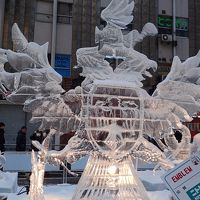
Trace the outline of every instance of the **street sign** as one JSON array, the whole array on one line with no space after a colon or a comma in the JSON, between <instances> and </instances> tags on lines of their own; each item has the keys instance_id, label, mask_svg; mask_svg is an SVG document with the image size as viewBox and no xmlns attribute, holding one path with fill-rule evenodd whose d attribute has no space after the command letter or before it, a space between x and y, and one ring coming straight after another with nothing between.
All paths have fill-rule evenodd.
<instances>
[{"instance_id":1,"label":"street sign","mask_svg":"<svg viewBox=\"0 0 200 200\"><path fill-rule=\"evenodd\" d=\"M165 175L162 178L164 182L177 200L200 200L200 155L194 155L189 159L183 162L182 163L171 170Z\"/></svg>"},{"instance_id":2,"label":"street sign","mask_svg":"<svg viewBox=\"0 0 200 200\"><path fill-rule=\"evenodd\" d=\"M158 15L158 28L159 34L172 34L173 22L173 18L172 16L162 15ZM176 35L179 36L184 37L188 37L189 29L189 19L187 18L180 17L176 17Z\"/></svg>"},{"instance_id":3,"label":"street sign","mask_svg":"<svg viewBox=\"0 0 200 200\"><path fill-rule=\"evenodd\" d=\"M70 67L71 63L71 55L60 54L56 54L55 57L55 65L54 69L60 74L64 77L70 77L71 75L71 71Z\"/></svg>"},{"instance_id":4,"label":"street sign","mask_svg":"<svg viewBox=\"0 0 200 200\"><path fill-rule=\"evenodd\" d=\"M158 26L159 28L163 28L172 29L173 25L173 18L172 16L160 15L158 17ZM189 27L189 22L188 18L184 18L178 17L176 19L176 29L179 30L184 31L188 31Z\"/></svg>"}]
</instances>

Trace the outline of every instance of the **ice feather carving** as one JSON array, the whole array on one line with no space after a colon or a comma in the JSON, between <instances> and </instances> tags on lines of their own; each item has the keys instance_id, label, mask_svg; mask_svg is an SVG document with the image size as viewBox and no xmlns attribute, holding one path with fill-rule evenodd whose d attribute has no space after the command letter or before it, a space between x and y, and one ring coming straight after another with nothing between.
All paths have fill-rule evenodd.
<instances>
[{"instance_id":1,"label":"ice feather carving","mask_svg":"<svg viewBox=\"0 0 200 200\"><path fill-rule=\"evenodd\" d=\"M31 58L35 60L38 65L44 67L50 67L50 66L47 55L48 55L48 47L49 43L48 42L43 45L41 45L41 46L35 43L31 42L29 43L28 43L27 47L24 51L24 53L27 53Z\"/></svg>"},{"instance_id":2,"label":"ice feather carving","mask_svg":"<svg viewBox=\"0 0 200 200\"><path fill-rule=\"evenodd\" d=\"M120 71L120 74L123 73L127 76L131 75L135 73L138 73L138 77L141 82L144 78L141 78L140 75L143 75L151 77L151 75L148 71L149 69L153 69L153 71L156 71L157 69L157 64L155 61L148 59L145 55L138 52L134 50L128 50L127 53L126 57L127 57L122 63L118 65L115 71L115 73L119 73Z\"/></svg>"},{"instance_id":3,"label":"ice feather carving","mask_svg":"<svg viewBox=\"0 0 200 200\"><path fill-rule=\"evenodd\" d=\"M4 64L8 62L7 57L4 53L4 51L2 52L1 48L0 51L0 72L5 71L4 68Z\"/></svg>"},{"instance_id":4,"label":"ice feather carving","mask_svg":"<svg viewBox=\"0 0 200 200\"><path fill-rule=\"evenodd\" d=\"M107 180L112 176L106 174L105 178L101 173L114 164L119 169L116 175L126 177L126 174L119 174L125 170L120 170L122 165L130 169L132 176L134 185L126 181L124 185L128 186L137 196L132 196L128 199L149 199L142 195L145 191L139 193L134 170L131 157L138 158L152 162L158 162L167 169L174 167L160 150L144 138L144 134L155 138L159 144L161 138L167 140L163 148L167 148L174 159L182 157L184 159L190 155L190 131L180 122L192 120L187 111L198 109L200 96L199 85L198 66L200 62L199 54L183 63L176 57L174 61L172 71L164 82L160 84L153 97L149 96L145 90L141 88L144 76L150 76L149 69L157 70L157 64L132 48L147 35L153 35L157 33L155 26L149 23L145 25L141 33L135 30L124 37L122 31L133 19L132 12L134 5L134 0L112 0L108 7L102 13L102 17L108 24L102 32L97 28L96 40L100 47L84 48L77 50L77 67L83 68L82 75L86 78L82 85L63 94L63 90L60 85L62 78L48 65L47 54L48 44L41 46L34 43L28 43L16 25L13 26L13 34L14 44L17 54L7 49L3 54L2 63L7 59L18 72L8 76L5 71L0 71L0 79L2 84L8 85L11 93L5 97L15 102L20 99L24 106L24 110L32 113L32 122L39 123L42 130L51 129L49 134L41 145L37 142L32 143L40 150L37 161L33 155L33 169L29 199L34 200L44 199L43 186L45 163L62 164L64 160L72 162L86 155L90 155L89 166L95 167L96 172L91 176L91 169L88 176L85 172L81 178L87 180L93 180L85 186L85 181L79 185L76 195L84 196L85 191L90 199L104 199L105 196L91 196L97 194L98 186L90 185L94 180L99 178L96 174L101 174L101 182L105 179L106 185L101 185L101 189L108 188ZM77 132L62 151L49 151L50 142L53 135L71 132ZM179 145L172 132L174 128L180 129L183 137ZM123 199L119 194L127 194L122 183L113 198ZM111 65L107 60L115 60L115 67ZM186 70L187 65L191 65L191 71ZM27 62L21 64L18 60L22 59ZM180 103L179 96L186 101ZM190 109L186 109L189 104Z\"/></svg>"},{"instance_id":5,"label":"ice feather carving","mask_svg":"<svg viewBox=\"0 0 200 200\"><path fill-rule=\"evenodd\" d=\"M28 42L24 35L23 35L21 31L16 23L14 23L12 29L12 35L13 47L14 51L21 52L22 52L27 48Z\"/></svg>"},{"instance_id":6,"label":"ice feather carving","mask_svg":"<svg viewBox=\"0 0 200 200\"><path fill-rule=\"evenodd\" d=\"M62 77L49 65L47 57L48 43L41 46L33 42L28 43L28 42L15 23L12 28L12 33L14 48L17 52L9 50L0 49L0 64L1 62L0 71L0 90L9 101L22 104L27 100L36 96L40 96L42 93L48 95L53 95L63 93L64 91L60 85L62 81ZM14 73L9 73L4 70L4 65L7 61L16 72Z\"/></svg>"},{"instance_id":7,"label":"ice feather carving","mask_svg":"<svg viewBox=\"0 0 200 200\"><path fill-rule=\"evenodd\" d=\"M98 51L98 47L95 47L91 48L83 48L78 50L77 53L77 57L78 67L83 67L82 76L86 77L89 76L94 80L95 79L107 79L111 78L112 72L113 74L113 70L112 68L107 61L104 60L104 56L100 55Z\"/></svg>"},{"instance_id":8,"label":"ice feather carving","mask_svg":"<svg viewBox=\"0 0 200 200\"><path fill-rule=\"evenodd\" d=\"M28 43L28 42L20 30L17 24L15 23L12 28L12 37L14 50L17 52L24 53L31 57L35 62L35 64L39 65L41 67L50 67L47 56L48 52L48 43L45 44L41 46L33 42Z\"/></svg>"},{"instance_id":9,"label":"ice feather carving","mask_svg":"<svg viewBox=\"0 0 200 200\"><path fill-rule=\"evenodd\" d=\"M136 44L142 41L145 37L150 36L154 36L158 34L158 31L154 24L150 23L146 23L143 28L141 33L138 32L138 30L134 30L130 32L126 35L124 35L124 45L128 48L134 48Z\"/></svg>"},{"instance_id":10,"label":"ice feather carving","mask_svg":"<svg viewBox=\"0 0 200 200\"><path fill-rule=\"evenodd\" d=\"M107 22L109 24L113 26L118 27L122 29L126 28L127 25L130 24L133 19L133 17L132 12L135 4L133 0L113 0L115 1L111 1L111 3L103 10L101 14L101 18Z\"/></svg>"},{"instance_id":11,"label":"ice feather carving","mask_svg":"<svg viewBox=\"0 0 200 200\"><path fill-rule=\"evenodd\" d=\"M6 158L2 155L1 154L1 150L0 153L0 168L4 167L2 166L5 165L6 162Z\"/></svg>"},{"instance_id":12,"label":"ice feather carving","mask_svg":"<svg viewBox=\"0 0 200 200\"><path fill-rule=\"evenodd\" d=\"M34 123L40 123L40 129L43 130L53 128L58 131L64 133L65 133L76 130L80 123L80 121L76 116L71 110L69 106L71 104L66 104L64 101L63 97L58 95L59 96L46 97L42 97L29 101L25 103L24 110L27 112L31 112L32 114L31 122ZM78 106L78 104L75 105Z\"/></svg>"},{"instance_id":13,"label":"ice feather carving","mask_svg":"<svg viewBox=\"0 0 200 200\"><path fill-rule=\"evenodd\" d=\"M185 62L181 63L180 59L177 57L174 58L171 70L170 72L164 81L159 84L158 85L156 90L153 96L157 98L167 99L173 101L179 105L186 109L189 114L192 115L200 110L200 87L199 83L200 77L200 51L197 55L186 60Z\"/></svg>"},{"instance_id":14,"label":"ice feather carving","mask_svg":"<svg viewBox=\"0 0 200 200\"><path fill-rule=\"evenodd\" d=\"M117 56L121 57L120 56L125 58L126 59L120 63L122 64L117 65L115 70L110 65L105 59L105 50L103 53L102 49L99 53L98 47L93 47L95 48L84 48L80 49L77 51L77 55L78 67L83 67L82 76L89 78L90 78L91 81L98 80L111 80L116 81L120 79L123 80L134 83L135 85L142 86L142 85L141 81L145 78L141 75L150 76L151 78L151 74L147 70L152 69L155 71L157 68L157 63L151 60L150 60L144 55L132 49L133 50L124 50L120 51L120 49L116 49Z\"/></svg>"}]
</instances>

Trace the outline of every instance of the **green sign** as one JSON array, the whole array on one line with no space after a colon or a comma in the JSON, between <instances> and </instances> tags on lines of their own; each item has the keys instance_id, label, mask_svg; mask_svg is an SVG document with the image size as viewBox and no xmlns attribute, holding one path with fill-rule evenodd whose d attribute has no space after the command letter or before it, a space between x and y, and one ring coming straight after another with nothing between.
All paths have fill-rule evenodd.
<instances>
[{"instance_id":1,"label":"green sign","mask_svg":"<svg viewBox=\"0 0 200 200\"><path fill-rule=\"evenodd\" d=\"M191 200L200 200L200 183L198 184L194 187L188 191L187 192L188 197L189 196Z\"/></svg>"},{"instance_id":2,"label":"green sign","mask_svg":"<svg viewBox=\"0 0 200 200\"><path fill-rule=\"evenodd\" d=\"M158 27L161 28L172 29L173 25L173 20L172 16L159 15L158 18ZM176 29L182 31L188 31L188 26L189 22L187 18L185 18L177 17L176 20Z\"/></svg>"}]
</instances>

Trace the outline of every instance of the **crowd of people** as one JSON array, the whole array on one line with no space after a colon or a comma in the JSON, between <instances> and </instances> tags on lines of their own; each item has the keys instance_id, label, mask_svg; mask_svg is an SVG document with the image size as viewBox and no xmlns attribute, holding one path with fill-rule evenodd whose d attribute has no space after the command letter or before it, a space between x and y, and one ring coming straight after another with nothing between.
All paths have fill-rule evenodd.
<instances>
[{"instance_id":1,"label":"crowd of people","mask_svg":"<svg viewBox=\"0 0 200 200\"><path fill-rule=\"evenodd\" d=\"M31 149L27 149L27 128L26 126L22 126L20 130L18 132L16 139L16 146L15 150L18 151L24 151L33 149L34 151L38 151L38 149L31 144ZM47 135L50 131L48 130L43 131L37 130L30 136L30 140L33 141L39 141L37 142L42 143L44 139L45 139ZM2 122L0 122L0 151L3 152L6 150L5 147L5 124Z\"/></svg>"}]
</instances>

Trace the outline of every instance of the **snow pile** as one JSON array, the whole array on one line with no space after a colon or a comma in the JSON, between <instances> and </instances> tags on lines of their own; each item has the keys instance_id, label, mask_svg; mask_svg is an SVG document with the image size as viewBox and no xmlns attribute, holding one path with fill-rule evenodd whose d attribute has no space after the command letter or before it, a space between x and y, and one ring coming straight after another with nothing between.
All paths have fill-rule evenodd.
<instances>
[{"instance_id":1,"label":"snow pile","mask_svg":"<svg viewBox=\"0 0 200 200\"><path fill-rule=\"evenodd\" d=\"M162 191L167 189L161 178L162 174L163 175L161 171L157 171L155 175L152 171L146 170L148 171L138 171L138 175L145 187L147 191Z\"/></svg>"},{"instance_id":2,"label":"snow pile","mask_svg":"<svg viewBox=\"0 0 200 200\"><path fill-rule=\"evenodd\" d=\"M76 185L72 185L64 184L62 185L58 185L45 187L45 199L48 200L72 200L72 198ZM170 192L166 190L163 191L149 192L148 191L148 195L150 199L151 200L171 200L172 197ZM8 200L27 200L27 195L23 194L23 195L18 196L15 194L9 194L8 196Z\"/></svg>"},{"instance_id":3,"label":"snow pile","mask_svg":"<svg viewBox=\"0 0 200 200\"><path fill-rule=\"evenodd\" d=\"M0 193L15 193L17 190L17 186L18 188L17 182L18 174L16 173L7 173L9 172L0 174Z\"/></svg>"}]
</instances>

